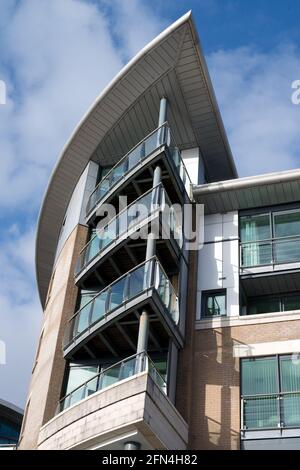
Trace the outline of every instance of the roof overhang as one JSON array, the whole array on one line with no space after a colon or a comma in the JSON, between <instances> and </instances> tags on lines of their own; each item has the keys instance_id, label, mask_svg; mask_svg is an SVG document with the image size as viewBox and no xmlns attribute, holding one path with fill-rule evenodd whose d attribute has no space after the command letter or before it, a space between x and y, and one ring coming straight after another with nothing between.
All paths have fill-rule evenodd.
<instances>
[{"instance_id":1,"label":"roof overhang","mask_svg":"<svg viewBox=\"0 0 300 470\"><path fill-rule=\"evenodd\" d=\"M53 265L60 228L74 188L89 160L93 160L105 165L115 163L131 148L157 126L160 97L167 97L170 104L168 118L178 146L183 149L199 146L204 162L208 181L235 178L237 174L228 142L191 13L188 12L158 36L137 54L122 70L104 90L78 125L65 147L52 175L42 206L39 218L36 245L36 265L37 281L42 305L44 305Z\"/></svg>"},{"instance_id":2,"label":"roof overhang","mask_svg":"<svg viewBox=\"0 0 300 470\"><path fill-rule=\"evenodd\" d=\"M296 202L300 202L300 169L267 174L208 184L198 186L194 186L193 192L196 202L204 204L205 214L222 213L238 210L249 209L281 204Z\"/></svg>"}]
</instances>

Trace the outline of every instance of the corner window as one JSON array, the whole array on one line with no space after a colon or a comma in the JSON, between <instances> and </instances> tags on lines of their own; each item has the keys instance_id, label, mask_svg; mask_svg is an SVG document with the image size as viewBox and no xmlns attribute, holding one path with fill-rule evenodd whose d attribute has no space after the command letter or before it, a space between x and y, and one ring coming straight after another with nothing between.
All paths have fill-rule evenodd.
<instances>
[{"instance_id":1,"label":"corner window","mask_svg":"<svg viewBox=\"0 0 300 470\"><path fill-rule=\"evenodd\" d=\"M264 214L242 215L240 218L241 259L241 263L242 267L264 266L263 265L298 262L300 261L300 209L291 209L293 210L270 211Z\"/></svg>"},{"instance_id":2,"label":"corner window","mask_svg":"<svg viewBox=\"0 0 300 470\"><path fill-rule=\"evenodd\" d=\"M226 290L210 291L203 292L202 297L202 317L206 318L220 316L226 316Z\"/></svg>"}]
</instances>

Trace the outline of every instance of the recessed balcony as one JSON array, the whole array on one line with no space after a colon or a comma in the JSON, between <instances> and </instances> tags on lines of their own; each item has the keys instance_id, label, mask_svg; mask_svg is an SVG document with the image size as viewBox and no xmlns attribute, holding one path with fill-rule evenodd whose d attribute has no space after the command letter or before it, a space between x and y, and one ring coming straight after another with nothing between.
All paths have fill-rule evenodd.
<instances>
[{"instance_id":1,"label":"recessed balcony","mask_svg":"<svg viewBox=\"0 0 300 470\"><path fill-rule=\"evenodd\" d=\"M182 217L174 208L163 185L159 184L155 188L151 189L121 211L114 217L102 228L98 231L82 250L79 256L75 271L75 283L82 282L88 277L109 258L109 263L113 263L115 266L122 262L118 255L120 249L125 245L130 249L131 245L140 245L142 252L147 240L149 227L155 227L157 237L163 246L161 250L158 245L158 253L167 247L171 255L165 256L167 264L171 262L172 258L179 259L180 254L183 241L182 228ZM139 250L137 249L137 256L139 256ZM116 259L113 259L114 254Z\"/></svg>"},{"instance_id":2,"label":"recessed balcony","mask_svg":"<svg viewBox=\"0 0 300 470\"><path fill-rule=\"evenodd\" d=\"M103 355L108 346L113 350L118 349L118 355L128 352L128 342L134 349L136 346L138 329L139 313L146 305L151 315L151 328L155 327L155 335L151 335L156 349L161 349L160 345L168 344L168 336L172 336L180 347L182 343L182 338L178 330L179 314L178 297L170 280L155 256L122 276L100 292L71 318L66 328L63 344L64 356L74 355L79 349L84 348L90 351L100 351ZM113 348L113 338L117 338L118 346ZM103 338L105 329L106 340ZM117 334L113 333L117 327Z\"/></svg>"},{"instance_id":3,"label":"recessed balcony","mask_svg":"<svg viewBox=\"0 0 300 470\"><path fill-rule=\"evenodd\" d=\"M172 136L171 131L167 123L155 130L139 143L120 160L99 183L91 195L88 201L86 211L87 222L89 222L95 215L100 205L108 201L120 190L124 191L126 185L132 184L132 179L137 178L134 182L134 186L145 183L145 177L138 180L138 176L142 174L148 166L158 162L160 159L165 171L177 186L177 192L182 195L185 192L189 199L192 200L192 185L180 153L179 149L176 145Z\"/></svg>"},{"instance_id":4,"label":"recessed balcony","mask_svg":"<svg viewBox=\"0 0 300 470\"><path fill-rule=\"evenodd\" d=\"M240 216L240 235L241 239L240 250L240 263L242 274L284 270L285 269L300 268L300 211L298 207L294 208L287 208L284 206L267 210L262 213L252 213Z\"/></svg>"},{"instance_id":5,"label":"recessed balcony","mask_svg":"<svg viewBox=\"0 0 300 470\"><path fill-rule=\"evenodd\" d=\"M300 236L294 237L285 237L265 240L257 242L249 242L241 244L241 268L250 268L266 266L280 265L294 263L300 263Z\"/></svg>"}]
</instances>

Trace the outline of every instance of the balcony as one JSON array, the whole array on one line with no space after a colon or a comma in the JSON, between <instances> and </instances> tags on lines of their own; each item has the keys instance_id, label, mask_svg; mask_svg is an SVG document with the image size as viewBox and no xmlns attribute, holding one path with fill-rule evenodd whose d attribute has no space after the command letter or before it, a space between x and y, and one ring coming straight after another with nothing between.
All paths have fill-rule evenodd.
<instances>
[{"instance_id":1,"label":"balcony","mask_svg":"<svg viewBox=\"0 0 300 470\"><path fill-rule=\"evenodd\" d=\"M176 176L179 177L180 183L179 191L185 191L190 200L192 199L192 185L187 171L181 156L180 151L176 145L172 136L171 131L167 123L165 123L147 136L122 158L99 183L91 195L88 201L86 211L87 221L94 215L99 205L108 200L112 194L128 183L131 178L141 172L145 166L157 160L162 152L166 149L166 158L162 159L165 166L166 160L170 166L169 171L175 171Z\"/></svg>"},{"instance_id":2,"label":"balcony","mask_svg":"<svg viewBox=\"0 0 300 470\"><path fill-rule=\"evenodd\" d=\"M175 253L173 257L179 256L183 241L182 232L182 222L181 217L174 209L166 192L162 184L160 184L144 194L120 212L93 237L82 250L79 256L75 271L75 278L76 282L84 280L90 273L91 268L95 269L106 260L107 254L112 260L112 253L120 249L123 245L139 239L144 246L147 238L147 232L142 236L135 237L134 234L138 233L142 234L142 230L148 227L148 223L153 223L157 219L160 232L157 236L165 241Z\"/></svg>"},{"instance_id":3,"label":"balcony","mask_svg":"<svg viewBox=\"0 0 300 470\"><path fill-rule=\"evenodd\" d=\"M143 353L137 356L129 357L107 369L82 385L60 401L57 414L41 428L38 441L38 450L84 449L91 450L122 450L129 439L140 443L142 449L186 449L188 438L188 426L167 395L167 387L166 382L153 365L152 361L147 354Z\"/></svg>"},{"instance_id":4,"label":"balcony","mask_svg":"<svg viewBox=\"0 0 300 470\"><path fill-rule=\"evenodd\" d=\"M143 353L134 355L119 362L106 369L81 385L60 400L58 408L58 413L86 398L92 394L104 389L112 385L127 379L142 372L147 372L162 391L167 395L167 384L165 380L156 369L154 364L145 351Z\"/></svg>"},{"instance_id":5,"label":"balcony","mask_svg":"<svg viewBox=\"0 0 300 470\"><path fill-rule=\"evenodd\" d=\"M241 244L241 266L244 268L257 267L271 265L276 265L294 263L300 263L300 236L296 237L289 237L265 240L257 242L249 242Z\"/></svg>"},{"instance_id":6,"label":"balcony","mask_svg":"<svg viewBox=\"0 0 300 470\"><path fill-rule=\"evenodd\" d=\"M241 404L242 430L256 431L263 430L268 430L284 428L300 428L300 392L284 392L286 393L272 394L266 394L258 396L246 396L242 398Z\"/></svg>"},{"instance_id":7,"label":"balcony","mask_svg":"<svg viewBox=\"0 0 300 470\"><path fill-rule=\"evenodd\" d=\"M152 314L152 321L156 326L156 344L159 340L160 334L162 343L166 342L165 334L173 335L179 344L182 345L182 339L176 326L179 321L179 314L178 297L172 284L156 257L153 257L122 276L100 292L71 318L66 328L63 344L65 356L75 353L81 346L90 342L89 349L93 349L93 341L99 338L99 333L106 329L111 332L114 327L118 327L118 342L119 352L126 352L126 339L129 335L132 339L131 343L136 344L137 330L133 332L134 326L138 327L138 312L145 304ZM122 323L123 317L131 317L130 321ZM122 334L125 338L125 344L123 348L121 342ZM130 326L130 331L126 332L128 325ZM103 342L103 333L101 337Z\"/></svg>"}]
</instances>

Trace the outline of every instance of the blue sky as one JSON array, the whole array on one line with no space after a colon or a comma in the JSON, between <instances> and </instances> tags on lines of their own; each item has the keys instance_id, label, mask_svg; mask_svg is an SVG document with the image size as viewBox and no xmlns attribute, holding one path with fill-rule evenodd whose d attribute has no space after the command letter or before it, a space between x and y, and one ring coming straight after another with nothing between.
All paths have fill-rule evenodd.
<instances>
[{"instance_id":1,"label":"blue sky","mask_svg":"<svg viewBox=\"0 0 300 470\"><path fill-rule=\"evenodd\" d=\"M6 82L8 93L6 106L0 106L0 338L6 345L6 364L0 365L0 397L24 406L41 319L41 312L35 284L34 261L34 245L37 215L48 178L64 144L76 124L102 89L134 54L166 27L187 11L192 9L240 176L300 167L300 107L291 103L291 82L300 78L300 3L295 0L194 0L188 1L150 0L0 0L0 79Z\"/></svg>"}]
</instances>

